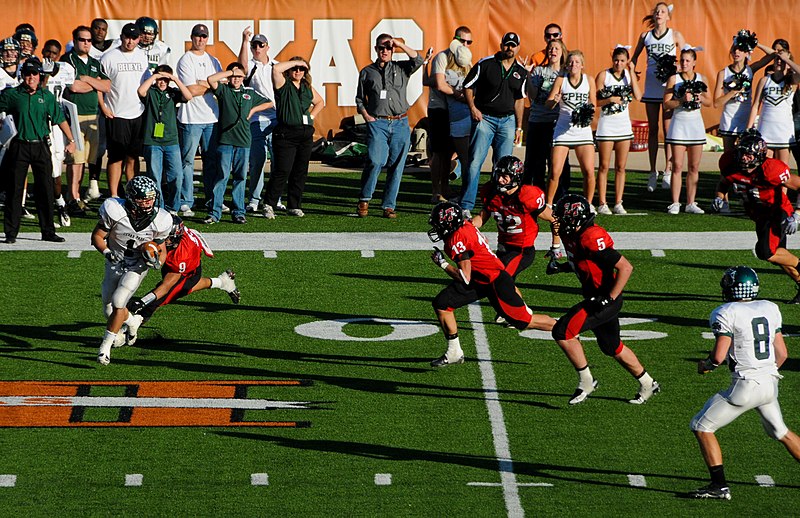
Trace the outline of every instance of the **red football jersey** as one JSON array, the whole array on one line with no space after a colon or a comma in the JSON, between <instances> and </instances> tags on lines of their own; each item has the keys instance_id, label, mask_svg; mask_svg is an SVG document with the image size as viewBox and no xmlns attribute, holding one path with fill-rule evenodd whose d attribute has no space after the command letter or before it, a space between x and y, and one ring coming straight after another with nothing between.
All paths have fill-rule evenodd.
<instances>
[{"instance_id":1,"label":"red football jersey","mask_svg":"<svg viewBox=\"0 0 800 518\"><path fill-rule=\"evenodd\" d=\"M201 265L201 258L203 253L213 258L213 254L208 248L199 232L186 228L184 235L177 248L168 252L166 260L162 268L162 273L178 273L184 276L190 276Z\"/></svg>"},{"instance_id":2,"label":"red football jersey","mask_svg":"<svg viewBox=\"0 0 800 518\"><path fill-rule=\"evenodd\" d=\"M504 265L491 249L486 239L471 222L467 221L462 227L449 235L445 240L446 247L445 252L450 258L456 262L467 259L471 261L471 280L483 284L492 283L505 269Z\"/></svg>"},{"instance_id":3,"label":"red football jersey","mask_svg":"<svg viewBox=\"0 0 800 518\"><path fill-rule=\"evenodd\" d=\"M484 187L483 205L485 210L489 212L497 223L498 233L498 243L523 248L532 247L539 232L539 228L536 217L545 207L545 194L539 187L530 185L523 185L511 195L497 192L490 181Z\"/></svg>"},{"instance_id":4,"label":"red football jersey","mask_svg":"<svg viewBox=\"0 0 800 518\"><path fill-rule=\"evenodd\" d=\"M576 236L562 236L562 241L571 263L582 285L584 296L589 297L600 295L608 295L615 282L616 272L614 265L618 259L614 260L614 264L608 264L610 261L599 261L597 254L605 250L613 249L614 241L605 229L597 225L592 225ZM613 256L618 258L618 253Z\"/></svg>"},{"instance_id":5,"label":"red football jersey","mask_svg":"<svg viewBox=\"0 0 800 518\"><path fill-rule=\"evenodd\" d=\"M762 219L777 216L783 218L793 213L794 209L783 188L783 184L789 180L791 174L788 165L780 160L771 158L767 158L762 165L757 168L751 173L741 171L735 159L735 153L727 152L721 157L719 163L721 173L725 181L732 186L734 191L742 195L745 210L751 219Z\"/></svg>"}]
</instances>

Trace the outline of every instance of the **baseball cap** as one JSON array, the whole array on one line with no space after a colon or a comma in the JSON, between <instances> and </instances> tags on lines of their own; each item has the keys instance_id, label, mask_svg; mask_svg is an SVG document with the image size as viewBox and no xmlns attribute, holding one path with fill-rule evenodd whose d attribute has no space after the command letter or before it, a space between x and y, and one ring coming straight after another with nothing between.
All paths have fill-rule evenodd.
<instances>
[{"instance_id":1,"label":"baseball cap","mask_svg":"<svg viewBox=\"0 0 800 518\"><path fill-rule=\"evenodd\" d=\"M268 46L268 40L266 36L262 34L257 34L252 38L251 43L256 43L258 42L263 43Z\"/></svg>"},{"instance_id":2,"label":"baseball cap","mask_svg":"<svg viewBox=\"0 0 800 518\"><path fill-rule=\"evenodd\" d=\"M120 35L131 39L135 39L140 37L140 32L138 28L134 23L126 23L123 27Z\"/></svg>"},{"instance_id":3,"label":"baseball cap","mask_svg":"<svg viewBox=\"0 0 800 518\"><path fill-rule=\"evenodd\" d=\"M501 41L501 45L512 44L519 46L520 44L520 39L518 35L514 32L507 32L503 37Z\"/></svg>"},{"instance_id":4,"label":"baseball cap","mask_svg":"<svg viewBox=\"0 0 800 518\"><path fill-rule=\"evenodd\" d=\"M41 73L41 63L38 59L30 58L23 63L20 70L20 75L24 76L33 74L37 74Z\"/></svg>"},{"instance_id":5,"label":"baseball cap","mask_svg":"<svg viewBox=\"0 0 800 518\"><path fill-rule=\"evenodd\" d=\"M202 24L197 24L192 28L191 35L194 36L206 36L206 38L209 34L209 31L206 25Z\"/></svg>"}]
</instances>

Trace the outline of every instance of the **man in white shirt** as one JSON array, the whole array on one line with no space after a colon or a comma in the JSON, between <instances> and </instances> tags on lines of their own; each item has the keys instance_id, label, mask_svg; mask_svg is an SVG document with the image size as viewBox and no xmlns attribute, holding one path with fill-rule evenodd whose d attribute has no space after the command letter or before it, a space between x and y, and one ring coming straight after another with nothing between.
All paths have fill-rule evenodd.
<instances>
[{"instance_id":1,"label":"man in white shirt","mask_svg":"<svg viewBox=\"0 0 800 518\"><path fill-rule=\"evenodd\" d=\"M273 106L254 115L250 123L252 141L250 150L249 161L250 179L248 188L250 200L247 208L247 212L257 212L264 184L264 168L267 157L272 157L272 132L277 124L277 119L274 103L274 92L272 80L272 66L278 62L268 57L269 47L268 40L264 34L258 34L251 38L252 34L251 27L247 26L243 32L241 48L238 57L238 61L244 68L246 76L246 85L252 88L259 94L270 101ZM252 58L249 57L249 50L252 50Z\"/></svg>"},{"instance_id":2,"label":"man in white shirt","mask_svg":"<svg viewBox=\"0 0 800 518\"><path fill-rule=\"evenodd\" d=\"M126 177L129 181L137 174L142 147L142 117L144 107L137 93L138 86L150 76L147 55L138 46L140 35L138 28L131 22L123 27L121 34L121 46L108 51L101 59L102 69L111 81L111 88L100 107L106 118L106 131L108 158L107 168L110 194L113 198L118 196L118 189L124 164Z\"/></svg>"},{"instance_id":3,"label":"man in white shirt","mask_svg":"<svg viewBox=\"0 0 800 518\"><path fill-rule=\"evenodd\" d=\"M178 180L178 185L182 185L181 190L181 215L188 217L194 216L193 206L194 202L193 188L194 158L199 144L202 149L203 187L207 204L213 199L213 187L216 180L218 167L216 153L219 138L217 126L219 111L217 101L210 89L206 78L222 70L219 61L205 51L209 34L208 28L203 24L198 24L193 27L191 34L191 48L179 60L177 66L177 75L194 96L190 101L181 105L178 112L178 126L180 137L183 172L183 178Z\"/></svg>"}]
</instances>

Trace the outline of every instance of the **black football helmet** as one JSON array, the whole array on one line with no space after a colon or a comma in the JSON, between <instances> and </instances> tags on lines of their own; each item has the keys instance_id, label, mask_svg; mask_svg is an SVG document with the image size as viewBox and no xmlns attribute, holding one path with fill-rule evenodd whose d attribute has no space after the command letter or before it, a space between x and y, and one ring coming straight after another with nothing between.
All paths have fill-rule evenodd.
<instances>
[{"instance_id":1,"label":"black football helmet","mask_svg":"<svg viewBox=\"0 0 800 518\"><path fill-rule=\"evenodd\" d=\"M458 204L449 201L438 203L432 210L429 221L432 228L428 231L428 236L432 242L440 241L464 225L464 218L462 210Z\"/></svg>"},{"instance_id":2,"label":"black football helmet","mask_svg":"<svg viewBox=\"0 0 800 518\"><path fill-rule=\"evenodd\" d=\"M158 26L155 20L149 17L139 17L134 23L141 35L139 47L146 48L152 45L158 35ZM145 41L146 39L150 41Z\"/></svg>"},{"instance_id":3,"label":"black football helmet","mask_svg":"<svg viewBox=\"0 0 800 518\"><path fill-rule=\"evenodd\" d=\"M166 246L167 250L173 250L178 247L185 233L186 228L183 223L182 219L176 215L172 215L172 227L169 235L166 241Z\"/></svg>"},{"instance_id":4,"label":"black football helmet","mask_svg":"<svg viewBox=\"0 0 800 518\"><path fill-rule=\"evenodd\" d=\"M574 235L592 224L594 220L595 214L591 212L591 208L589 202L584 196L575 194L567 194L562 197L556 202L553 213L554 217L559 223L559 235Z\"/></svg>"},{"instance_id":5,"label":"black football helmet","mask_svg":"<svg viewBox=\"0 0 800 518\"><path fill-rule=\"evenodd\" d=\"M139 231L147 227L155 218L157 214L160 201L160 197L157 184L152 178L145 176L137 176L127 182L125 189L126 200L125 207L132 225L135 230Z\"/></svg>"},{"instance_id":6,"label":"black football helmet","mask_svg":"<svg viewBox=\"0 0 800 518\"><path fill-rule=\"evenodd\" d=\"M497 191L501 193L504 193L521 185L523 180L524 166L522 161L513 155L508 155L500 158L494 166L492 174L492 180ZM500 185L499 178L504 175L508 175L511 179L509 183L505 185Z\"/></svg>"},{"instance_id":7,"label":"black football helmet","mask_svg":"<svg viewBox=\"0 0 800 518\"><path fill-rule=\"evenodd\" d=\"M758 130L751 128L738 137L735 143L735 151L738 164L742 170L751 170L761 165L766 158L767 150L767 145Z\"/></svg>"},{"instance_id":8,"label":"black football helmet","mask_svg":"<svg viewBox=\"0 0 800 518\"><path fill-rule=\"evenodd\" d=\"M758 295L759 289L759 282L757 274L752 268L745 266L729 267L724 273L720 283L722 290L723 300L726 302L749 300L755 299Z\"/></svg>"}]
</instances>

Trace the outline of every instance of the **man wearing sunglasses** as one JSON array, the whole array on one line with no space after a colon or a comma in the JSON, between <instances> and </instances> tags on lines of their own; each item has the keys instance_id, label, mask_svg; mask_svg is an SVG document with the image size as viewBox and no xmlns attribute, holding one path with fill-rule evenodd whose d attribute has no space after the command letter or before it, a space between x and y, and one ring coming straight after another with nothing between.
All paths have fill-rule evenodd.
<instances>
[{"instance_id":1,"label":"man wearing sunglasses","mask_svg":"<svg viewBox=\"0 0 800 518\"><path fill-rule=\"evenodd\" d=\"M545 48L535 54L532 59L532 67L540 66L547 60L546 52L546 46L553 40L562 40L563 36L563 32L560 26L555 23L549 23L544 30L544 39L546 44Z\"/></svg>"},{"instance_id":2,"label":"man wearing sunglasses","mask_svg":"<svg viewBox=\"0 0 800 518\"><path fill-rule=\"evenodd\" d=\"M516 59L519 51L520 39L517 33L508 32L501 39L500 51L479 61L469 72L463 83L465 99L472 116L472 130L470 140L470 165L468 173L463 178L460 205L467 219L471 218L470 211L474 208L480 179L481 170L491 145L494 159L513 154L514 143L521 142L527 71Z\"/></svg>"},{"instance_id":3,"label":"man wearing sunglasses","mask_svg":"<svg viewBox=\"0 0 800 518\"><path fill-rule=\"evenodd\" d=\"M410 76L422 66L423 58L413 49L388 34L381 34L376 39L375 51L377 55L377 60L361 70L356 95L357 110L367 122L368 134L368 155L361 179L361 188L357 209L358 217L365 217L382 168L385 164L388 169L382 204L384 218L396 219L396 200L410 143L410 130L407 117L409 106L407 99L407 89ZM391 60L396 47L406 53L409 59L398 61Z\"/></svg>"}]
</instances>

